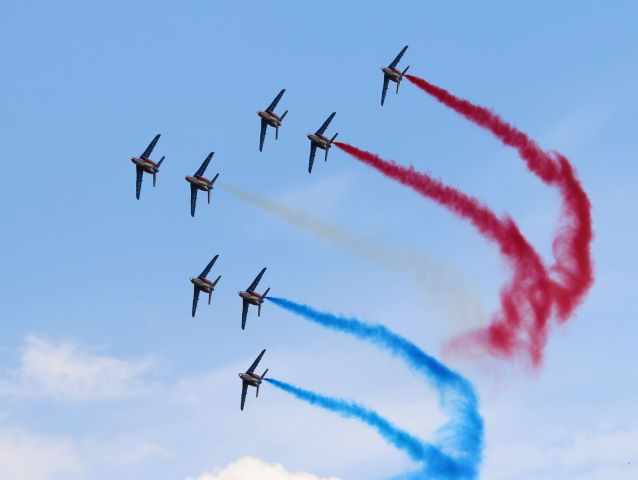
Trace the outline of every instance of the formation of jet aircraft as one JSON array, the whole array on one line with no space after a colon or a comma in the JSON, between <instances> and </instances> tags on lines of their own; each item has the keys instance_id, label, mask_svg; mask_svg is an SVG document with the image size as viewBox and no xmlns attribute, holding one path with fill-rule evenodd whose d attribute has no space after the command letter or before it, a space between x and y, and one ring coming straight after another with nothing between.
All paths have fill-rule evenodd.
<instances>
[{"instance_id":1,"label":"formation of jet aircraft","mask_svg":"<svg viewBox=\"0 0 638 480\"><path fill-rule=\"evenodd\" d=\"M136 200L140 198L142 182L144 173L152 174L154 188L156 185L157 175L166 156L162 156L157 163L150 158L161 135L157 134L140 156L130 158L136 168ZM216 173L210 180L204 176L214 153L210 152L194 174L184 177L191 187L190 208L191 217L195 216L198 191L205 191L210 205L213 187L220 174ZM275 140L278 139L279 129L288 112L287 110L280 115L274 112L286 90L282 89L264 111L257 112L261 122L260 128L259 151L262 152L267 131L269 126L275 129ZM260 317L262 306L270 290L266 289L263 294L256 293L256 289L266 270L265 266L246 289L238 292L242 300L241 329L245 329L249 305L256 306ZM193 285L192 316L195 318L200 292L208 293L208 304L211 303L212 293L221 278L221 274L213 281L207 278L219 255L215 255L199 276L189 278ZM323 135L337 113L333 111L316 132L306 135L311 142L308 169L311 174L317 148L325 151L324 161L327 161L329 151L338 134L337 132L330 138ZM409 46L405 46L388 66L380 68L384 75L381 102L383 107L390 80L397 84L396 93L398 94L400 83L409 68L400 71L397 66ZM242 382L241 404L239 408L244 409L248 386L256 387L256 397L268 369L260 376L253 373L266 351L265 348L246 371L238 374Z\"/></svg>"}]
</instances>

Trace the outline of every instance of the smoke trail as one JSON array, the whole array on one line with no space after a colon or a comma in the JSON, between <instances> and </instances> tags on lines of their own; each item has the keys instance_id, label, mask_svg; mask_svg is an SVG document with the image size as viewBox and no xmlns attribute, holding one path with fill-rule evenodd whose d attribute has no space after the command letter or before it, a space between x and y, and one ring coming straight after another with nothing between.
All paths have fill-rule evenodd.
<instances>
[{"instance_id":1,"label":"smoke trail","mask_svg":"<svg viewBox=\"0 0 638 480\"><path fill-rule=\"evenodd\" d=\"M437 439L434 445L456 462L456 478L476 478L482 455L483 443L483 421L478 411L478 400L472 385L464 378L421 350L418 346L382 325L365 323L355 318L348 318L316 310L309 306L296 303L287 299L275 297L266 297L269 301L287 310L324 327L347 333L384 349L406 362L410 367L419 373L439 392L441 406L451 419L437 431Z\"/></svg>"},{"instance_id":2,"label":"smoke trail","mask_svg":"<svg viewBox=\"0 0 638 480\"><path fill-rule=\"evenodd\" d=\"M485 310L479 297L467 289L460 274L455 267L434 262L417 252L412 252L382 242L378 242L347 229L334 225L295 209L288 207L235 186L224 184L219 187L223 190L248 203L268 212L293 225L326 240L363 259L372 262L390 273L402 275L408 274L419 288L422 288L430 301L442 309L451 320L461 328L474 328L485 323Z\"/></svg>"},{"instance_id":3,"label":"smoke trail","mask_svg":"<svg viewBox=\"0 0 638 480\"><path fill-rule=\"evenodd\" d=\"M381 436L393 445L406 453L412 460L422 463L427 463L428 470L446 475L454 475L457 469L455 463L440 451L431 445L423 442L410 434L394 425L375 411L358 403L339 398L325 396L309 390L303 389L282 381L272 378L265 378L264 380L295 397L311 404L336 413L347 418L357 418L379 432Z\"/></svg>"},{"instance_id":4,"label":"smoke trail","mask_svg":"<svg viewBox=\"0 0 638 480\"><path fill-rule=\"evenodd\" d=\"M486 347L492 354L511 357L526 350L533 365L540 366L543 350L547 340L547 332L552 303L552 285L540 257L525 239L512 219L507 216L500 218L477 200L423 173L415 171L413 167L404 167L383 159L377 155L340 142L334 142L336 146L360 161L376 169L386 176L408 186L420 194L435 201L459 216L471 222L484 237L496 243L514 271L513 279L500 291L501 311L494 315L488 328L475 331L463 337L462 344L470 343Z\"/></svg>"},{"instance_id":5,"label":"smoke trail","mask_svg":"<svg viewBox=\"0 0 638 480\"><path fill-rule=\"evenodd\" d=\"M411 75L405 75L411 82L446 106L452 109L469 120L494 134L502 143L515 149L526 163L529 170L535 174L545 183L559 189L563 200L563 207L559 231L553 243L553 252L556 263L549 269L558 276L559 283L554 283L554 294L557 306L559 319L565 321L583 300L593 283L593 268L590 249L593 238L590 202L571 165L567 158L557 152L544 152L538 144L524 133L502 119L496 114L484 107L476 105L422 79Z\"/></svg>"}]
</instances>

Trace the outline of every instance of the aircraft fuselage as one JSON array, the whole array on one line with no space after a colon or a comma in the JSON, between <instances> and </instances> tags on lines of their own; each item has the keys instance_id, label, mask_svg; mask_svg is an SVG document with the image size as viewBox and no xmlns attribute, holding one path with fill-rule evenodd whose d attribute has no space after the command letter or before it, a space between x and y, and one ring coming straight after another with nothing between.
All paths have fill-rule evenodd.
<instances>
[{"instance_id":1,"label":"aircraft fuselage","mask_svg":"<svg viewBox=\"0 0 638 480\"><path fill-rule=\"evenodd\" d=\"M396 83L400 82L402 80L402 76L403 76L401 72L395 68L387 67L382 67L381 70L390 80Z\"/></svg>"},{"instance_id":2,"label":"aircraft fuselage","mask_svg":"<svg viewBox=\"0 0 638 480\"><path fill-rule=\"evenodd\" d=\"M249 385L254 387L258 387L262 382L262 380L260 376L256 374L240 373L237 375L245 382Z\"/></svg>"},{"instance_id":3,"label":"aircraft fuselage","mask_svg":"<svg viewBox=\"0 0 638 480\"><path fill-rule=\"evenodd\" d=\"M316 134L308 134L307 137L311 142L321 149L326 150L329 148L331 143L329 139L322 135Z\"/></svg>"},{"instance_id":4,"label":"aircraft fuselage","mask_svg":"<svg viewBox=\"0 0 638 480\"><path fill-rule=\"evenodd\" d=\"M205 278L190 278L190 281L201 290L205 292L205 293L209 293L214 290L213 283L213 282Z\"/></svg>"},{"instance_id":5,"label":"aircraft fuselage","mask_svg":"<svg viewBox=\"0 0 638 480\"><path fill-rule=\"evenodd\" d=\"M156 163L149 159L142 158L136 157L132 157L131 160L135 165L141 167L143 171L151 174L156 172Z\"/></svg>"},{"instance_id":6,"label":"aircraft fuselage","mask_svg":"<svg viewBox=\"0 0 638 480\"><path fill-rule=\"evenodd\" d=\"M267 124L275 128L281 125L281 120L279 116L273 112L265 111L258 111L257 113L259 117L263 119Z\"/></svg>"},{"instance_id":7,"label":"aircraft fuselage","mask_svg":"<svg viewBox=\"0 0 638 480\"><path fill-rule=\"evenodd\" d=\"M207 191L211 189L210 182L207 178L200 176L186 176L185 178L187 182L196 187L198 190Z\"/></svg>"},{"instance_id":8,"label":"aircraft fuselage","mask_svg":"<svg viewBox=\"0 0 638 480\"><path fill-rule=\"evenodd\" d=\"M238 293L241 298L250 304L254 305L258 305L262 303L264 301L261 295L255 292L247 291L239 291Z\"/></svg>"}]
</instances>

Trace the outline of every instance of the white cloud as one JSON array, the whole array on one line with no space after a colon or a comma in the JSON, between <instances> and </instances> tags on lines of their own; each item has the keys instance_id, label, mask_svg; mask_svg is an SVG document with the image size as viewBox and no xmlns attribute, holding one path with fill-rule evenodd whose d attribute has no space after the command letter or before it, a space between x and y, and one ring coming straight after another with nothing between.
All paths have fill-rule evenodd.
<instances>
[{"instance_id":1,"label":"white cloud","mask_svg":"<svg viewBox=\"0 0 638 480\"><path fill-rule=\"evenodd\" d=\"M518 441L513 441L489 451L484 471L486 478L500 479L535 480L566 478L577 478L581 480L633 480L638 478L638 421L623 425L601 425L596 428L567 431L556 429L553 432L550 428L545 434L531 437L522 434Z\"/></svg>"},{"instance_id":2,"label":"white cloud","mask_svg":"<svg viewBox=\"0 0 638 480\"><path fill-rule=\"evenodd\" d=\"M82 466L71 441L63 437L47 436L30 434L18 429L0 430L0 478L14 480L48 480L63 479L67 480L76 476L82 472Z\"/></svg>"},{"instance_id":3,"label":"white cloud","mask_svg":"<svg viewBox=\"0 0 638 480\"><path fill-rule=\"evenodd\" d=\"M78 346L68 342L53 343L34 336L27 336L21 354L20 367L0 382L0 395L38 397L46 396L75 401L96 400L107 400L127 397L142 393L149 385L141 379L142 375L150 370L155 365L151 360L127 361L83 350Z\"/></svg>"},{"instance_id":4,"label":"white cloud","mask_svg":"<svg viewBox=\"0 0 638 480\"><path fill-rule=\"evenodd\" d=\"M340 480L335 477L319 477L312 474L297 472L293 473L289 472L280 464L271 464L252 457L243 457L221 469L216 469L214 473L205 473L197 477L189 477L185 480L253 480L257 479L262 480Z\"/></svg>"},{"instance_id":5,"label":"white cloud","mask_svg":"<svg viewBox=\"0 0 638 480\"><path fill-rule=\"evenodd\" d=\"M102 442L94 442L90 444L91 451L95 457L95 452L102 452L99 462L103 465L110 465L124 467L128 467L147 462L153 459L164 457L168 455L168 451L160 445L152 442L133 438L129 438L124 434L114 438L109 438Z\"/></svg>"}]
</instances>

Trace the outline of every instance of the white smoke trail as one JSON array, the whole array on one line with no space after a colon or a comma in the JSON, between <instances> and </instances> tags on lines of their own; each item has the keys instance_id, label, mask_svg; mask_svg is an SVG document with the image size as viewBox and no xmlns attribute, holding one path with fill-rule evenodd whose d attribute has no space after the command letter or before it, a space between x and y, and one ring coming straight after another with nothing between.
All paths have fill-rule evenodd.
<instances>
[{"instance_id":1,"label":"white smoke trail","mask_svg":"<svg viewBox=\"0 0 638 480\"><path fill-rule=\"evenodd\" d=\"M260 196L235 186L224 184L219 187L239 199L268 212L293 225L326 240L363 259L372 262L390 273L410 276L417 287L423 290L430 302L445 313L451 322L449 326L454 331L483 326L487 320L484 307L478 296L467 288L458 269L451 265L432 261L419 252L411 251L363 236L339 226L331 224L308 214Z\"/></svg>"}]
</instances>

